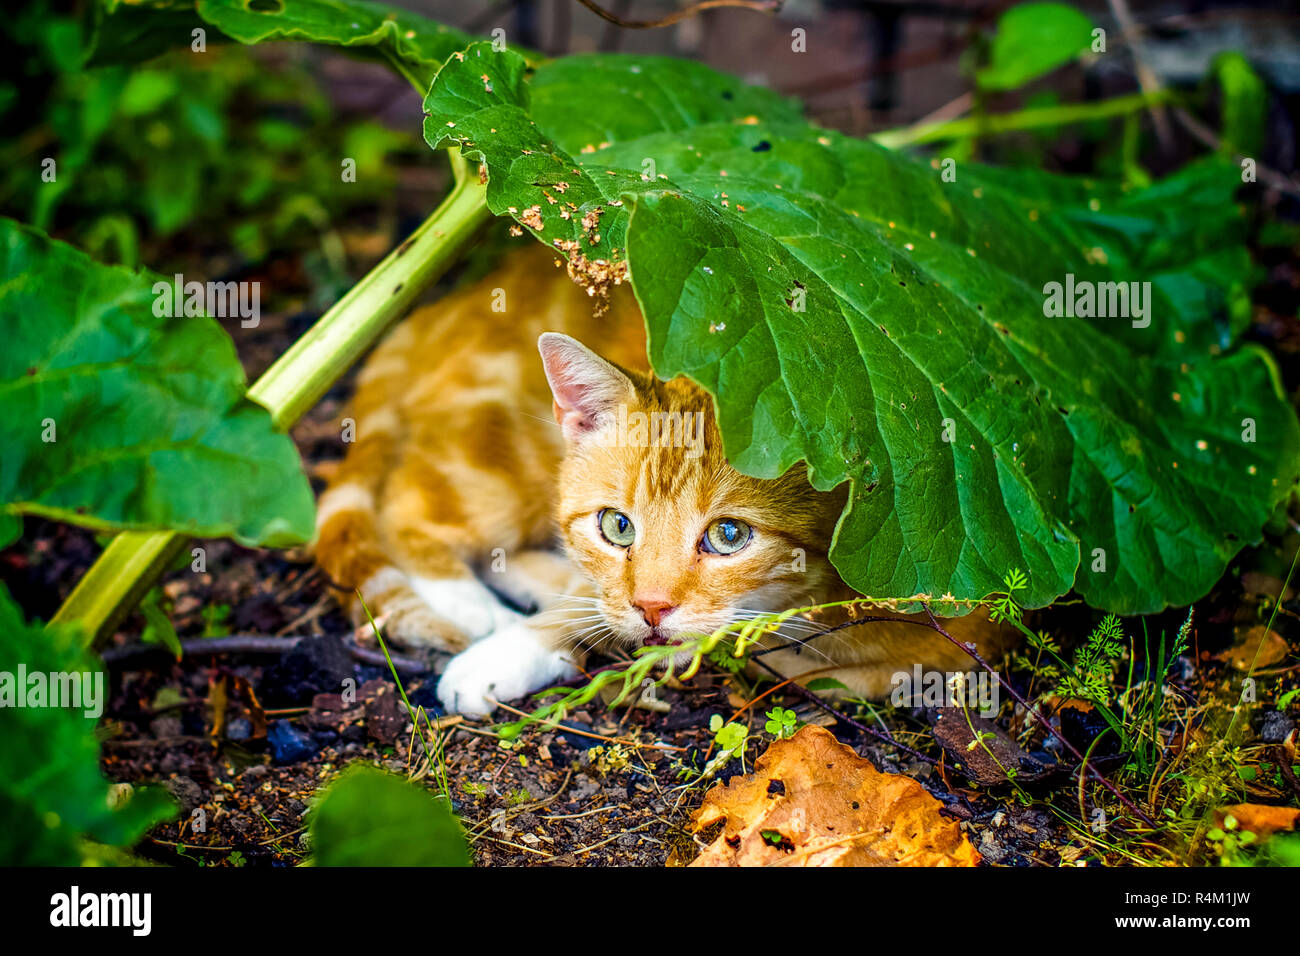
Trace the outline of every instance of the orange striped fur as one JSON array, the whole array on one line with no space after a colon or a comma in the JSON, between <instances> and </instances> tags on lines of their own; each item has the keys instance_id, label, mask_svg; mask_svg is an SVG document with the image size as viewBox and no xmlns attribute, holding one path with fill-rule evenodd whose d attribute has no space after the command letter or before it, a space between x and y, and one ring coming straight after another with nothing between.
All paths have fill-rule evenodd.
<instances>
[{"instance_id":1,"label":"orange striped fur","mask_svg":"<svg viewBox=\"0 0 1300 956\"><path fill-rule=\"evenodd\" d=\"M591 299L553 264L553 254L536 247L513 253L487 278L411 315L371 355L359 378L350 413L356 437L319 504L316 556L323 570L343 589L360 588L372 613L386 615L386 634L404 647L460 653L445 670L439 692L449 707L477 713L571 673L576 655L587 647L670 641L685 633L709 632L739 616L853 597L826 557L845 494L814 492L800 465L777 480L741 476L726 460L709 395L684 378L662 383L648 369L642 318L628 287L614 288L609 310L597 317ZM784 674L832 675L856 692L876 697L888 692L890 675L919 661L933 670L967 670L970 659L927 629L888 622L857 626L765 658ZM733 554L716 554L704 540L718 519L735 519L752 529L747 544ZM947 622L955 636L991 652L1002 640L985 621L972 616ZM635 430L637 413L669 426L676 414L698 431L675 431L657 445ZM631 544L621 547L602 533L599 515L608 510L623 515L634 529ZM797 642L813 625L798 618L780 636ZM517 614L497 594L535 615Z\"/></svg>"}]
</instances>

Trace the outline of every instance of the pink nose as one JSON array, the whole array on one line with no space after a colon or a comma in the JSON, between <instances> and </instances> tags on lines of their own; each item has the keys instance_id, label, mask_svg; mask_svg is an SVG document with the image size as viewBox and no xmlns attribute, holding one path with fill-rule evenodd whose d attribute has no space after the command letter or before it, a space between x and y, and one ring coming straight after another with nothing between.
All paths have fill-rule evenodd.
<instances>
[{"instance_id":1,"label":"pink nose","mask_svg":"<svg viewBox=\"0 0 1300 956\"><path fill-rule=\"evenodd\" d=\"M672 612L675 608L664 595L651 595L647 596L638 596L633 599L633 605L640 610L646 623L652 627L658 627L662 619Z\"/></svg>"}]
</instances>

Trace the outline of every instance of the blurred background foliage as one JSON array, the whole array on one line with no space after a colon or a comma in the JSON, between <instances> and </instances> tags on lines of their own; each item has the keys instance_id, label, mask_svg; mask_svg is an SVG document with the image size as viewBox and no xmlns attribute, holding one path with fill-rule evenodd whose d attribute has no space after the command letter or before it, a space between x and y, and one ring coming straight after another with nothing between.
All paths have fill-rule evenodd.
<instances>
[{"instance_id":1,"label":"blurred background foliage","mask_svg":"<svg viewBox=\"0 0 1300 956\"><path fill-rule=\"evenodd\" d=\"M18 66L0 85L0 114L10 133L0 147L0 213L34 224L104 262L148 266L165 274L188 269L212 279L239 278L274 255L298 254L315 290L310 305L323 308L352 284L338 224L360 216L370 220L390 209L401 163L433 162L415 130L393 128L359 115L340 115L300 52L287 45L274 56L256 55L251 48L214 43L201 53L179 48L138 67L108 66L82 71L86 28L74 13L52 10L52 0L36 0L0 23L0 55ZM57 158L57 179L47 184L34 174L49 155ZM342 159L355 161L355 181L344 181Z\"/></svg>"},{"instance_id":2,"label":"blurred background foliage","mask_svg":"<svg viewBox=\"0 0 1300 956\"><path fill-rule=\"evenodd\" d=\"M175 24L145 36L154 49L174 34L174 49L139 65L82 66L114 59L111 49L90 58L99 0L14 0L0 21L0 123L0 213L30 223L104 261L217 280L263 278L271 309L319 314L428 213L446 187L446 171L419 139L420 97L388 69L333 50L288 42L241 47L209 27L203 52L191 51L191 27L204 22L181 0L157 0ZM468 4L460 0L396 0L395 5L482 37L501 27L509 42L553 55L597 49L688 56L799 98L816 121L856 136L922 121L1047 109L1135 92L1134 52L1105 0L1068 5L949 0L928 4L870 0L788 0L778 17L724 8L653 31L618 29L570 0L509 0ZM1160 83L1190 99L1206 128L1220 132L1219 148L1242 151L1287 174L1294 169L1300 101L1300 18L1277 1L1129 4L1143 25L1144 56ZM1005 135L957 137L919 148L933 156L1100 175L1142 185L1208 148L1180 125L1159 130L1150 113L1035 128ZM666 0L611 1L604 6L621 15L652 18L682 5ZM1281 194L1272 205L1285 219L1300 215L1295 194ZM1095 24L1106 29L1106 54L1083 49ZM791 56L791 30L805 28L809 54ZM113 4L115 23L140 15L131 4ZM41 182L41 163L56 158L57 181ZM340 175L345 157L356 161L355 182Z\"/></svg>"}]
</instances>

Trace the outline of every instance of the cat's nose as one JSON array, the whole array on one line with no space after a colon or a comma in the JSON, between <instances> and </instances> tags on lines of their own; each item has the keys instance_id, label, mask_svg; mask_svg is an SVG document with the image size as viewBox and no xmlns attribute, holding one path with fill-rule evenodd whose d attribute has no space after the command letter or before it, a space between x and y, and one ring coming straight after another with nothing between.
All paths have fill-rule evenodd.
<instances>
[{"instance_id":1,"label":"cat's nose","mask_svg":"<svg viewBox=\"0 0 1300 956\"><path fill-rule=\"evenodd\" d=\"M646 623L652 627L658 627L662 619L675 609L666 596L661 594L634 597L632 603L640 611Z\"/></svg>"}]
</instances>

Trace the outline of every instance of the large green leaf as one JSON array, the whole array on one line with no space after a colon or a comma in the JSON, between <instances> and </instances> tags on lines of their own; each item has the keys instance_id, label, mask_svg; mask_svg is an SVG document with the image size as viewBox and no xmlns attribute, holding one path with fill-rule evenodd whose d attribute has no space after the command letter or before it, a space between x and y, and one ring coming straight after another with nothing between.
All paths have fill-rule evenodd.
<instances>
[{"instance_id":1,"label":"large green leaf","mask_svg":"<svg viewBox=\"0 0 1300 956\"><path fill-rule=\"evenodd\" d=\"M398 8L362 0L158 0L144 5L124 0L99 0L94 63L125 62L158 54L170 46L190 44L192 27L209 25L244 45L276 40L303 40L348 48L355 53L387 60L424 88L447 56L468 44L472 38L455 29Z\"/></svg>"},{"instance_id":2,"label":"large green leaf","mask_svg":"<svg viewBox=\"0 0 1300 956\"><path fill-rule=\"evenodd\" d=\"M312 812L310 828L314 864L321 866L466 866L470 864L463 831L445 800L436 799L423 788L395 775L364 764L354 763L327 789Z\"/></svg>"},{"instance_id":3,"label":"large green leaf","mask_svg":"<svg viewBox=\"0 0 1300 956\"><path fill-rule=\"evenodd\" d=\"M999 18L991 49L989 65L978 73L979 86L989 90L1009 90L1020 86L1067 63L1091 48L1093 25L1087 16L1068 4L1052 2L1037 2L1017 5L1008 10Z\"/></svg>"},{"instance_id":4,"label":"large green leaf","mask_svg":"<svg viewBox=\"0 0 1300 956\"><path fill-rule=\"evenodd\" d=\"M83 650L75 628L29 626L4 587L0 584L0 740L6 741L0 752L0 865L79 865L83 860L83 837L110 845L129 845L156 822L175 815L174 803L164 791L155 788L137 791L125 805L110 809L108 784L99 771L94 711L105 705L109 688L100 663ZM55 706L50 687L70 687L74 676L80 689L91 691L76 707ZM39 698L33 695L42 677L46 692ZM51 674L61 675L57 681L49 680Z\"/></svg>"},{"instance_id":5,"label":"large green leaf","mask_svg":"<svg viewBox=\"0 0 1300 956\"><path fill-rule=\"evenodd\" d=\"M282 546L310 539L314 522L313 496L290 438L273 431L269 413L244 398L246 382L229 336L210 317L156 317L153 290L156 275L99 265L80 252L29 227L0 218L0 321L8 340L0 355L0 503L7 512L40 514L101 529L172 529L202 537L230 536L248 545Z\"/></svg>"},{"instance_id":6,"label":"large green leaf","mask_svg":"<svg viewBox=\"0 0 1300 956\"><path fill-rule=\"evenodd\" d=\"M1300 469L1300 431L1264 352L1230 345L1242 318L1247 266L1233 194L1240 178L1233 167L1203 163L1145 192L1043 174L963 166L949 182L940 163L927 164L799 122L786 102L695 64L649 57L576 57L529 72L520 57L479 43L448 61L426 97L426 138L432 146L457 145L487 165L489 208L512 216L542 241L589 260L625 261L649 327L651 359L659 375L688 374L715 394L729 458L747 473L773 477L803 457L821 489L851 480L854 488L831 554L846 581L869 595L983 597L1015 566L1030 573L1029 603L1040 606L1076 585L1093 604L1120 611L1149 611L1202 596L1243 542L1253 539ZM1151 282L1150 321L1046 317L1044 288L1070 274L1078 280ZM637 91L652 108L613 110ZM1243 419L1252 419L1256 442L1243 441Z\"/></svg>"},{"instance_id":7,"label":"large green leaf","mask_svg":"<svg viewBox=\"0 0 1300 956\"><path fill-rule=\"evenodd\" d=\"M425 85L441 63L455 50L463 48L471 39L459 31L397 8L364 0L197 0L197 11L202 18L239 42L248 44L277 39L303 40L352 48L374 47Z\"/></svg>"}]
</instances>

